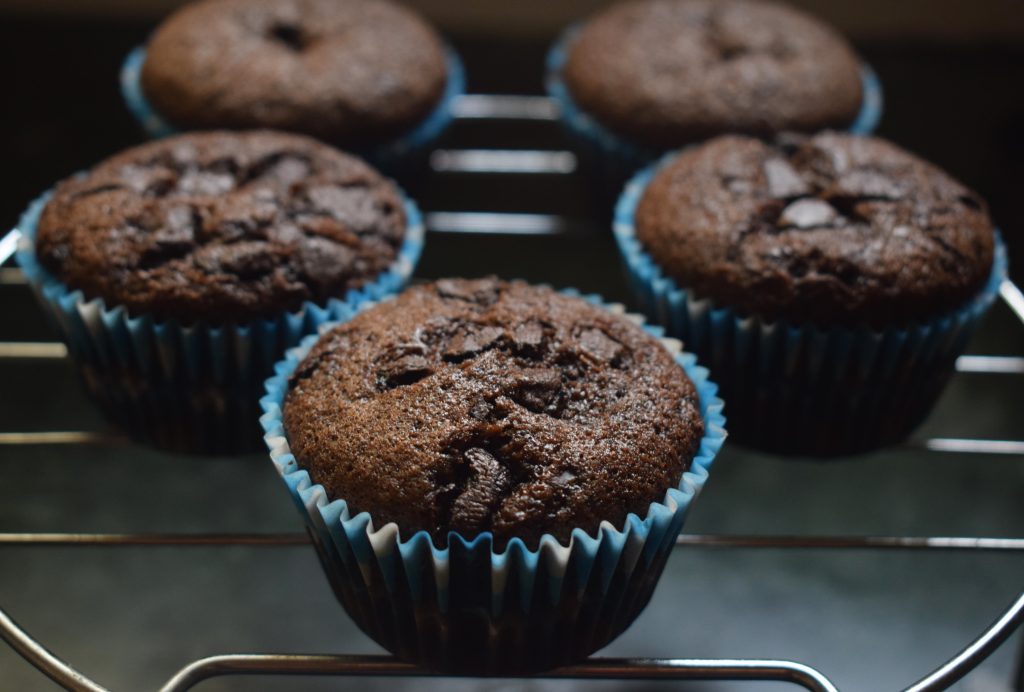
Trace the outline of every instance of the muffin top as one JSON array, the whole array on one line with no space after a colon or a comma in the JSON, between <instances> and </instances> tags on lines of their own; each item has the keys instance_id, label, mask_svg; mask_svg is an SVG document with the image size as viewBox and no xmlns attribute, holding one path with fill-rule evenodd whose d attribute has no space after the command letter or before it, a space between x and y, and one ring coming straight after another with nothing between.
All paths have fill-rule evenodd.
<instances>
[{"instance_id":1,"label":"muffin top","mask_svg":"<svg viewBox=\"0 0 1024 692\"><path fill-rule=\"evenodd\" d=\"M940 169L884 140L827 132L812 136L782 136L774 144L743 136L724 136L682 152L657 171L639 202L635 218L636 236L666 274L698 296L748 315L800 324L888 327L928 319L957 308L984 287L993 262L994 232L984 201Z\"/></svg>"},{"instance_id":2,"label":"muffin top","mask_svg":"<svg viewBox=\"0 0 1024 692\"><path fill-rule=\"evenodd\" d=\"M853 122L861 106L862 92L858 60L844 37L815 19L789 6L752 0L642 0L615 5L589 20L571 43L562 77L578 105L612 130L624 136L652 146L668 148L730 132L765 135L786 130L811 132L830 127L846 127Z\"/></svg>"},{"instance_id":3,"label":"muffin top","mask_svg":"<svg viewBox=\"0 0 1024 692\"><path fill-rule=\"evenodd\" d=\"M285 431L299 465L334 498L345 499L355 512L369 511L376 526L395 521L405 537L424 529L442 546L451 530L468 539L491 530L499 547L515 536L533 546L545 532L565 542L575 527L593 534L604 520L620 527L630 511L644 517L651 502L662 500L668 488L676 486L697 451L704 430L695 387L662 344L627 319L547 288L487 279L445 280L409 289L393 301L382 303L322 336L292 375L283 410Z\"/></svg>"},{"instance_id":4,"label":"muffin top","mask_svg":"<svg viewBox=\"0 0 1024 692\"><path fill-rule=\"evenodd\" d=\"M441 98L447 78L444 48L436 32L411 10L384 0L200 0L177 11L159 27L149 42L141 76L143 91L159 114L181 129L268 127L307 134L341 146L361 150L408 130L429 114Z\"/></svg>"},{"instance_id":5,"label":"muffin top","mask_svg":"<svg viewBox=\"0 0 1024 692\"><path fill-rule=\"evenodd\" d=\"M306 137L265 131L196 133L155 141L117 154L82 175L60 182L42 212L37 228L36 251L42 265L66 285L82 291L87 298L103 298L109 306L124 305L130 313L183 322L238 323L299 309L304 301L323 303L373 279L392 263L404 238L406 222L402 199L395 187L362 161Z\"/></svg>"}]
</instances>

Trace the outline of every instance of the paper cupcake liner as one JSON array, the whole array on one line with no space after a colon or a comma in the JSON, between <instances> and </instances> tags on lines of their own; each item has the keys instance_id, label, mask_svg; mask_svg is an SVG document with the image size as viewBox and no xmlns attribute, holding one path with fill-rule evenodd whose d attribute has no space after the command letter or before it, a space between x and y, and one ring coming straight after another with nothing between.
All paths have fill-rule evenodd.
<instances>
[{"instance_id":1,"label":"paper cupcake liner","mask_svg":"<svg viewBox=\"0 0 1024 692\"><path fill-rule=\"evenodd\" d=\"M453 120L453 105L455 100L466 92L465 70L457 53L450 47L446 47L447 80L441 98L430 114L412 129L388 142L366 150L354 151L373 165L386 173L400 177L409 173L425 161L425 157ZM127 107L146 133L154 139L176 134L178 130L160 115L147 100L141 85L141 73L146 54L146 46L138 46L127 54L120 71L120 83L122 95Z\"/></svg>"},{"instance_id":2,"label":"paper cupcake liner","mask_svg":"<svg viewBox=\"0 0 1024 692\"><path fill-rule=\"evenodd\" d=\"M629 177L638 170L659 159L666 151L631 141L614 133L588 114L575 103L567 86L562 78L562 71L568 58L569 48L579 30L579 25L574 25L565 30L546 55L545 84L547 92L557 105L561 124L584 162L601 185L601 191L614 200ZM869 135L875 130L880 120L883 108L881 83L873 69L863 61L860 68L862 84L862 102L860 111L847 131L859 135Z\"/></svg>"},{"instance_id":3,"label":"paper cupcake liner","mask_svg":"<svg viewBox=\"0 0 1024 692\"><path fill-rule=\"evenodd\" d=\"M678 339L715 373L723 395L730 403L730 429L737 442L767 451L802 455L829 456L870 450L903 440L931 411L982 316L994 301L1007 274L1006 249L998 232L992 269L986 285L968 304L939 318L907 327L884 329L800 326L748 317L690 294L665 275L635 236L634 212L649 181L663 162L639 172L626 187L615 208L614 233L633 290L644 313Z\"/></svg>"},{"instance_id":4,"label":"paper cupcake liner","mask_svg":"<svg viewBox=\"0 0 1024 692\"><path fill-rule=\"evenodd\" d=\"M453 531L440 549L424 530L403 538L394 522L376 528L368 512L353 514L343 499L329 500L322 485L313 485L307 472L299 468L284 433L281 410L290 375L318 338L310 335L277 365L262 403L265 413L261 419L271 458L304 518L333 589L350 617L375 641L405 660L443 671L481 674L538 671L577 661L608 643L629 626L650 599L690 505L703 486L712 463L725 438L723 406L705 368L697 365L695 356L681 352L678 340L663 340L697 388L706 429L698 451L678 487L669 489L661 502L652 502L644 518L631 513L620 527L605 521L592 536L577 528L566 545L545 534L533 550L514 537L502 553L496 551L489 531L469 541ZM623 314L622 305L604 305L597 296L586 296L589 302ZM644 327L649 332L661 338L660 328Z\"/></svg>"},{"instance_id":5,"label":"paper cupcake liner","mask_svg":"<svg viewBox=\"0 0 1024 692\"><path fill-rule=\"evenodd\" d=\"M403 195L407 220L406 236L394 262L373 281L321 306L308 301L297 311L243 324L209 325L160 321L148 316L130 316L124 306L109 306L101 299L88 299L78 290L70 289L40 265L35 250L37 222L51 191L36 199L22 216L18 228L21 233L16 259L64 343L90 394L110 418L133 437L168 449L217 453L256 451L260 446L259 405L264 381L285 351L324 322L348 318L361 303L379 300L402 289L412 274L423 248L425 232L418 207Z\"/></svg>"}]
</instances>

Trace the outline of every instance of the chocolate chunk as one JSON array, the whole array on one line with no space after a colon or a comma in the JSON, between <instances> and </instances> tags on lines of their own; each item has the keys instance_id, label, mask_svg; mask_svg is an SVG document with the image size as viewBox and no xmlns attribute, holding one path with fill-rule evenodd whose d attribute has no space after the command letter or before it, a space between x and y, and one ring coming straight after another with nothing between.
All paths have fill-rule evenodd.
<instances>
[{"instance_id":1,"label":"chocolate chunk","mask_svg":"<svg viewBox=\"0 0 1024 692\"><path fill-rule=\"evenodd\" d=\"M334 219L358 234L371 230L382 214L377 200L370 196L362 186L345 187L333 186L311 188L308 195L314 211L328 214Z\"/></svg>"},{"instance_id":2,"label":"chocolate chunk","mask_svg":"<svg viewBox=\"0 0 1024 692\"><path fill-rule=\"evenodd\" d=\"M835 209L825 201L817 199L800 199L791 203L784 209L779 221L779 227L794 227L802 229L829 226L836 219L838 215Z\"/></svg>"},{"instance_id":3,"label":"chocolate chunk","mask_svg":"<svg viewBox=\"0 0 1024 692\"><path fill-rule=\"evenodd\" d=\"M850 170L841 175L826 192L826 196L870 198L876 200L898 200L905 196L903 185L894 179L892 175L870 170Z\"/></svg>"},{"instance_id":4,"label":"chocolate chunk","mask_svg":"<svg viewBox=\"0 0 1024 692\"><path fill-rule=\"evenodd\" d=\"M173 190L176 186L178 175L172 170L159 165L126 163L122 165L110 176L121 184L139 194L155 197L159 197Z\"/></svg>"},{"instance_id":5,"label":"chocolate chunk","mask_svg":"<svg viewBox=\"0 0 1024 692\"><path fill-rule=\"evenodd\" d=\"M484 530L488 527L492 513L512 485L512 477L508 470L487 450L480 448L471 448L464 453L464 457L470 468L470 474L465 488L452 504L450 524L452 530L468 535L473 535Z\"/></svg>"},{"instance_id":6,"label":"chocolate chunk","mask_svg":"<svg viewBox=\"0 0 1024 692\"><path fill-rule=\"evenodd\" d=\"M586 354L599 361L611 362L621 354L623 350L622 345L603 331L594 327L583 331L579 336L581 348Z\"/></svg>"},{"instance_id":7,"label":"chocolate chunk","mask_svg":"<svg viewBox=\"0 0 1024 692\"><path fill-rule=\"evenodd\" d=\"M811 187L806 183L795 169L784 159L780 157L775 157L766 160L762 166L767 180L769 193L772 197L783 199L794 198L811 193Z\"/></svg>"},{"instance_id":8,"label":"chocolate chunk","mask_svg":"<svg viewBox=\"0 0 1024 692\"><path fill-rule=\"evenodd\" d=\"M385 388L390 389L400 386L411 384L430 374L431 368L429 361L422 355L410 354L401 356L386 363L379 371L379 378Z\"/></svg>"},{"instance_id":9,"label":"chocolate chunk","mask_svg":"<svg viewBox=\"0 0 1024 692\"><path fill-rule=\"evenodd\" d=\"M433 285L438 295L447 298L452 298L475 304L481 307L486 307L494 304L498 299L500 292L499 286L496 281L489 279L470 281L447 280L440 280Z\"/></svg>"},{"instance_id":10,"label":"chocolate chunk","mask_svg":"<svg viewBox=\"0 0 1024 692\"><path fill-rule=\"evenodd\" d=\"M319 216L302 216L298 221L300 228L307 233L329 239L335 242L354 248L358 248L361 242L358 235L350 230L348 225L336 218Z\"/></svg>"},{"instance_id":11,"label":"chocolate chunk","mask_svg":"<svg viewBox=\"0 0 1024 692\"><path fill-rule=\"evenodd\" d=\"M475 419L480 421L484 421L490 419L494 406L485 400L481 400L472 405L470 412L470 416Z\"/></svg>"},{"instance_id":12,"label":"chocolate chunk","mask_svg":"<svg viewBox=\"0 0 1024 692\"><path fill-rule=\"evenodd\" d=\"M199 224L198 213L192 208L188 206L175 206L168 209L166 215L166 224L154 236L154 241L163 246L169 246L177 248L190 247L195 241L195 234Z\"/></svg>"},{"instance_id":13,"label":"chocolate chunk","mask_svg":"<svg viewBox=\"0 0 1024 692\"><path fill-rule=\"evenodd\" d=\"M265 243L249 241L229 245L211 246L204 248L205 252L197 257L197 263L211 273L227 272L233 274L242 279L252 279L271 272L278 265L278 257Z\"/></svg>"},{"instance_id":14,"label":"chocolate chunk","mask_svg":"<svg viewBox=\"0 0 1024 692\"><path fill-rule=\"evenodd\" d=\"M235 187L235 179L231 174L193 169L185 172L177 181L177 192L184 195L217 196L230 191Z\"/></svg>"},{"instance_id":15,"label":"chocolate chunk","mask_svg":"<svg viewBox=\"0 0 1024 692\"><path fill-rule=\"evenodd\" d=\"M305 179L310 175L312 169L310 161L305 157L286 155L275 156L265 160L257 167L249 172L249 180L256 178L270 178L280 184L289 186Z\"/></svg>"},{"instance_id":16,"label":"chocolate chunk","mask_svg":"<svg viewBox=\"0 0 1024 692\"><path fill-rule=\"evenodd\" d=\"M531 320L518 325L513 332L513 342L517 350L524 353L536 353L543 346L545 339L544 327L540 322Z\"/></svg>"},{"instance_id":17,"label":"chocolate chunk","mask_svg":"<svg viewBox=\"0 0 1024 692\"><path fill-rule=\"evenodd\" d=\"M547 413L551 415L557 415L560 411L559 398L562 388L562 375L557 369L547 369L535 368L522 370L518 375L513 388L509 395L515 402L536 413Z\"/></svg>"},{"instance_id":18,"label":"chocolate chunk","mask_svg":"<svg viewBox=\"0 0 1024 692\"><path fill-rule=\"evenodd\" d=\"M449 343L443 354L444 358L451 360L460 360L479 353L495 344L504 334L504 329L492 326L479 327L471 326L457 333Z\"/></svg>"},{"instance_id":19,"label":"chocolate chunk","mask_svg":"<svg viewBox=\"0 0 1024 692\"><path fill-rule=\"evenodd\" d=\"M352 266L356 260L357 254L353 249L322 237L306 238L300 245L293 260L302 277L321 292L326 293L340 292L340 286L344 285L344 268Z\"/></svg>"}]
</instances>

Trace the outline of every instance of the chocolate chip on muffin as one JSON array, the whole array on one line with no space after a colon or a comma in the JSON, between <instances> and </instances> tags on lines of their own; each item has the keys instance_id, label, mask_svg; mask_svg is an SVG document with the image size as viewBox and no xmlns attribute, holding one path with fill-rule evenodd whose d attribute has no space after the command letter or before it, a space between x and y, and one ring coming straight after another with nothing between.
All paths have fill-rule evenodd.
<instances>
[{"instance_id":1,"label":"chocolate chip on muffin","mask_svg":"<svg viewBox=\"0 0 1024 692\"><path fill-rule=\"evenodd\" d=\"M149 43L141 77L144 94L160 115L181 129L246 128L273 128L306 134L359 151L407 131L427 116L440 101L448 77L443 45L437 33L410 9L384 0L200 0L179 10L158 28Z\"/></svg>"},{"instance_id":2,"label":"chocolate chip on muffin","mask_svg":"<svg viewBox=\"0 0 1024 692\"><path fill-rule=\"evenodd\" d=\"M988 279L993 261L994 231L984 201L940 169L882 139L823 132L814 136L783 136L772 144L744 136L724 136L680 153L655 174L638 205L635 218L636 236L665 273L696 296L747 315L799 325L893 327L930 319L959 307L978 293Z\"/></svg>"},{"instance_id":3,"label":"chocolate chip on muffin","mask_svg":"<svg viewBox=\"0 0 1024 692\"><path fill-rule=\"evenodd\" d=\"M37 231L37 253L42 264L61 281L89 298L102 297L110 307L124 305L131 314L190 323L240 323L299 309L306 300L322 304L374 279L394 261L405 236L406 217L398 190L362 161L306 137L263 131L241 133L219 132L189 134L150 143L117 154L86 173L60 183L42 213Z\"/></svg>"},{"instance_id":4,"label":"chocolate chip on muffin","mask_svg":"<svg viewBox=\"0 0 1024 692\"><path fill-rule=\"evenodd\" d=\"M668 148L730 132L764 135L790 130L810 132L832 127L845 127L853 122L861 106L862 92L859 61L848 43L833 29L800 11L781 4L752 0L647 0L622 3L605 10L586 23L571 43L562 76L576 104L617 134L658 148Z\"/></svg>"},{"instance_id":5,"label":"chocolate chip on muffin","mask_svg":"<svg viewBox=\"0 0 1024 692\"><path fill-rule=\"evenodd\" d=\"M629 321L583 301L541 287L487 280L445 280L411 289L323 335L292 375L283 410L286 436L298 462L332 499L344 499L354 512L368 511L377 526L396 521L405 537L424 529L442 546L451 530L468 539L489 530L499 547L515 536L534 546L544 533L566 541L575 527L593 534L604 520L620 527L629 511L645 516L650 502L661 501L669 488L676 486L697 450L704 430L696 390L681 367L659 341Z\"/></svg>"}]
</instances>

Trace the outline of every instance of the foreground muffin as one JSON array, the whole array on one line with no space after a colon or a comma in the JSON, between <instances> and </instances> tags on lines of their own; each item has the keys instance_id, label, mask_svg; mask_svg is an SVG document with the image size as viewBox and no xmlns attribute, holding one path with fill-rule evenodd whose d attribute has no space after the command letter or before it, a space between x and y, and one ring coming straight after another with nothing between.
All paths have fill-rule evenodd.
<instances>
[{"instance_id":1,"label":"foreground muffin","mask_svg":"<svg viewBox=\"0 0 1024 692\"><path fill-rule=\"evenodd\" d=\"M683 151L637 177L620 201L616 216L616 235L645 306L719 373L724 394L733 403L734 432L739 440L768 450L828 454L865 450L902 439L924 418L936 400L978 318L991 303L1005 270L1005 258L982 199L939 169L886 141L828 132L811 137L787 136L770 143L743 136L725 136Z\"/></svg>"},{"instance_id":2,"label":"foreground muffin","mask_svg":"<svg viewBox=\"0 0 1024 692\"><path fill-rule=\"evenodd\" d=\"M860 62L848 42L831 27L787 5L757 0L646 0L620 3L598 13L552 51L549 83L570 127L623 157L632 157L636 166L669 149L722 134L735 132L767 136L784 131L812 132L835 127L869 130L876 115L857 121L868 98L872 107L877 94L865 95Z\"/></svg>"},{"instance_id":3,"label":"foreground muffin","mask_svg":"<svg viewBox=\"0 0 1024 692\"><path fill-rule=\"evenodd\" d=\"M445 280L408 290L395 299L368 309L292 354L268 385L263 422L275 462L306 511L337 594L359 625L384 646L407 659L445 670L488 672L545 669L589 654L621 632L646 604L678 532L684 513L725 433L713 387L690 357L674 357L662 342L632 322L597 305L541 287L486 280ZM351 563L345 555L364 555L368 546L372 554L369 571ZM397 571L409 580L400 584L373 576Z\"/></svg>"},{"instance_id":4,"label":"foreground muffin","mask_svg":"<svg viewBox=\"0 0 1024 692\"><path fill-rule=\"evenodd\" d=\"M272 128L310 135L348 149L370 153L382 145L406 139L401 148L435 137L448 121L448 101L462 86L461 68L447 58L445 46L435 31L412 10L386 0L201 0L185 6L161 24L148 43L140 70L141 95L160 118L175 129ZM429 130L410 135L421 126Z\"/></svg>"},{"instance_id":5,"label":"foreground muffin","mask_svg":"<svg viewBox=\"0 0 1024 692\"><path fill-rule=\"evenodd\" d=\"M248 414L255 414L260 384L284 349L330 316L346 315L361 302L397 289L410 270L422 241L415 210L408 209L399 190L360 160L305 137L265 131L243 133L213 132L179 136L127 150L60 184L25 217L20 261L54 313L92 391L115 420L132 432L167 446L227 451L259 442ZM247 434L231 438L242 426Z\"/></svg>"}]
</instances>

